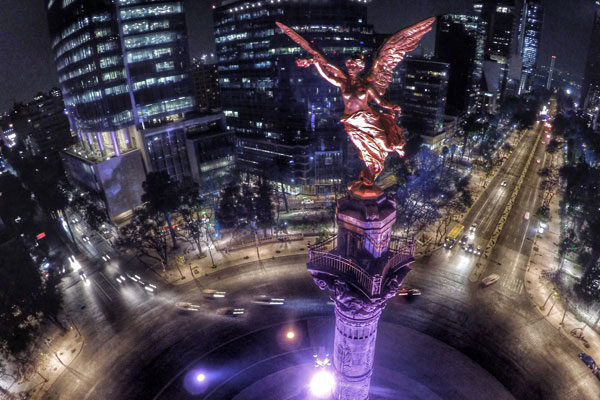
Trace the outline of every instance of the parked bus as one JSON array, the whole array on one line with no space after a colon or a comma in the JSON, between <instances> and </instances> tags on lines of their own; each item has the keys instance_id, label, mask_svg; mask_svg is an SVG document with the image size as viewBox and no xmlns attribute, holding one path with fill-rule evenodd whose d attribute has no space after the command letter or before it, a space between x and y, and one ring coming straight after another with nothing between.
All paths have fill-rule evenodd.
<instances>
[{"instance_id":1,"label":"parked bus","mask_svg":"<svg viewBox=\"0 0 600 400\"><path fill-rule=\"evenodd\" d=\"M462 231L464 230L464 226L460 224L455 225L453 228L447 236L445 240L444 247L448 249L450 249L453 247Z\"/></svg>"}]
</instances>

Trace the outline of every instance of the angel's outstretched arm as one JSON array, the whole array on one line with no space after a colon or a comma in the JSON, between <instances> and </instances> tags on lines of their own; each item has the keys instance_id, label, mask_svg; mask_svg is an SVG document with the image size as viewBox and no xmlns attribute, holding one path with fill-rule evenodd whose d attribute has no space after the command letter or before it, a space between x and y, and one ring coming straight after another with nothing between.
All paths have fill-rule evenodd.
<instances>
[{"instance_id":1,"label":"angel's outstretched arm","mask_svg":"<svg viewBox=\"0 0 600 400\"><path fill-rule=\"evenodd\" d=\"M321 76L330 83L335 86L340 87L343 80L333 71L331 69L330 65L324 60L320 60L318 56L310 59L297 59L297 65L303 67L309 67L310 65L314 65Z\"/></svg>"},{"instance_id":2,"label":"angel's outstretched arm","mask_svg":"<svg viewBox=\"0 0 600 400\"><path fill-rule=\"evenodd\" d=\"M393 112L396 111L396 112L400 112L401 111L400 106L392 104L388 102L377 94L376 90L371 87L369 87L368 92L370 96L370 98L374 101L380 106Z\"/></svg>"},{"instance_id":3,"label":"angel's outstretched arm","mask_svg":"<svg viewBox=\"0 0 600 400\"><path fill-rule=\"evenodd\" d=\"M329 71L328 66L329 65L326 65L322 66L320 62L316 61L314 64L317 70L322 77L335 86L339 87L342 85L342 81L334 74Z\"/></svg>"}]
</instances>

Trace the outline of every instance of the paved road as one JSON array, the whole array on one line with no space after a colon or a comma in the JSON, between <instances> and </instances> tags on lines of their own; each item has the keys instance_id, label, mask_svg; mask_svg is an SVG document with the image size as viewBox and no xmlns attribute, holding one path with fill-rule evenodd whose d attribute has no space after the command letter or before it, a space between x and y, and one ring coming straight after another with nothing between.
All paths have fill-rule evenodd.
<instances>
[{"instance_id":1,"label":"paved road","mask_svg":"<svg viewBox=\"0 0 600 400\"><path fill-rule=\"evenodd\" d=\"M47 394L47 399L165 399L181 395L181 371L210 354L214 362L239 359L241 363L254 363L280 355L286 349L275 339L268 343L252 341L289 324L302 327L315 318L331 315L332 307L325 293L318 290L305 270L306 256L294 256L246 264L219 271L207 277L176 287L167 287L138 265L116 261L104 262L90 249L91 262L81 261L91 283L86 286L75 277L65 280L66 310L86 338L83 351ZM539 132L534 130L525 134L514 152L466 217L466 225L476 222L478 226L475 240L483 245L491 236L531 151L535 147L536 153L497 243L480 271L476 270L476 258L457 247L451 250L440 249L428 258L415 263L404 286L421 288L425 294L414 301L393 298L383 316L385 322L415 329L453 346L487 369L519 399L600 399L600 384L577 358L578 349L555 330L534 310L523 290L523 279L534 232L533 222L523 220L524 211L535 211L538 183L536 158L543 158L543 150L536 139ZM131 280L124 284L117 284L115 274L131 270L145 281L156 284L157 292L149 293ZM483 276L492 272L500 273L502 279L491 287L483 288L471 278ZM286 298L285 304L268 306L253 302L260 295ZM204 287L227 291L225 299L205 299L202 294ZM227 307L244 307L247 313L238 319L218 313ZM183 312L175 307L176 301L186 301L199 306L199 312ZM223 383L232 377L233 370L216 368L217 380ZM508 187L499 186L502 180L508 180Z\"/></svg>"}]
</instances>

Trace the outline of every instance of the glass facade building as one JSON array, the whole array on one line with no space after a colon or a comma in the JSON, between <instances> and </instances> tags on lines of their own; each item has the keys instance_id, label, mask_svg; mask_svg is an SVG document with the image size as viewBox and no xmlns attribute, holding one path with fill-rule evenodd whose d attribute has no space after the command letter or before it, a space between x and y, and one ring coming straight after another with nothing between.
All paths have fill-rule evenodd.
<instances>
[{"instance_id":1,"label":"glass facade building","mask_svg":"<svg viewBox=\"0 0 600 400\"><path fill-rule=\"evenodd\" d=\"M242 169L256 175L263 174L266 168L278 159L285 159L290 165L290 185L312 185L304 191L314 190L314 186L340 184L343 173L343 153L347 140L339 119L343 112L343 105L339 89L324 81L313 68L307 69L299 68L294 61L308 54L278 29L274 22L279 21L291 27L324 52L329 59L342 67L344 59L354 52L371 53L373 28L367 22L367 1L349 0L281 0L249 1L239 0L224 2L214 10L214 29L222 106L229 125L237 135L237 160ZM315 152L326 152L323 163L336 162L335 167L327 163L327 168L315 168ZM341 156L332 156L330 152L336 152Z\"/></svg>"},{"instance_id":2,"label":"glass facade building","mask_svg":"<svg viewBox=\"0 0 600 400\"><path fill-rule=\"evenodd\" d=\"M593 25L584 74L582 89L581 104L587 109L592 109L594 114L597 115L598 111L595 107L600 107L600 1L595 1L595 12L593 18Z\"/></svg>"},{"instance_id":3,"label":"glass facade building","mask_svg":"<svg viewBox=\"0 0 600 400\"><path fill-rule=\"evenodd\" d=\"M459 116L481 110L482 102L481 84L483 73L483 61L485 46L486 23L477 16L460 14L447 14L439 17L437 22L435 55L437 59L450 64L448 84L448 93L446 105L446 113L450 115Z\"/></svg>"},{"instance_id":4,"label":"glass facade building","mask_svg":"<svg viewBox=\"0 0 600 400\"><path fill-rule=\"evenodd\" d=\"M474 3L474 10L487 25L487 31L484 58L484 87L488 104L488 111L494 111L500 99L510 94L516 94L518 90L518 81L520 77L521 63L517 45L519 37L520 8L517 4L519 0L485 0Z\"/></svg>"},{"instance_id":5,"label":"glass facade building","mask_svg":"<svg viewBox=\"0 0 600 400\"><path fill-rule=\"evenodd\" d=\"M60 83L71 126L78 136L84 152L105 158L117 156L138 147L137 127L147 124L154 125L180 117L182 113L193 108L194 101L188 80L187 40L182 1L122 0L98 0L94 1L74 0L48 0L47 5L47 14L53 50Z\"/></svg>"},{"instance_id":6,"label":"glass facade building","mask_svg":"<svg viewBox=\"0 0 600 400\"><path fill-rule=\"evenodd\" d=\"M182 120L186 112L194 109L194 98L189 72L186 31L183 1L163 0L47 0L46 5L51 42L69 124L78 137L78 145L65 152L62 159L70 179L102 194L112 218L117 218L141 203L142 184L146 172L153 169L147 149L146 131L151 129L154 138L160 126L164 135L169 136L169 125Z\"/></svg>"},{"instance_id":7,"label":"glass facade building","mask_svg":"<svg viewBox=\"0 0 600 400\"><path fill-rule=\"evenodd\" d=\"M543 22L543 8L537 1L525 1L521 23L522 27L521 40L522 72L519 92L527 92L531 90L533 78L536 68L537 59L539 46L541 38Z\"/></svg>"},{"instance_id":8,"label":"glass facade building","mask_svg":"<svg viewBox=\"0 0 600 400\"><path fill-rule=\"evenodd\" d=\"M436 136L443 128L448 86L449 63L426 59L406 58L404 62L404 76L403 80L401 105L402 109L402 125L410 131L426 136Z\"/></svg>"}]
</instances>

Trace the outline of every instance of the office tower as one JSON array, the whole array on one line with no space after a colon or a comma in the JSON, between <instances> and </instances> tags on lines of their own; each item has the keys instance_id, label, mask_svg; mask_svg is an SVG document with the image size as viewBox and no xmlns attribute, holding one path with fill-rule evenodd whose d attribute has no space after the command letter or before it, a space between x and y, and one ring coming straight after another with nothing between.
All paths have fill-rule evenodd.
<instances>
[{"instance_id":1,"label":"office tower","mask_svg":"<svg viewBox=\"0 0 600 400\"><path fill-rule=\"evenodd\" d=\"M215 110L221 108L220 91L218 77L217 67L216 63L209 63L202 60L195 60L192 64L190 72L194 83L194 92L197 108L201 110Z\"/></svg>"},{"instance_id":2,"label":"office tower","mask_svg":"<svg viewBox=\"0 0 600 400\"><path fill-rule=\"evenodd\" d=\"M523 11L521 19L520 52L522 60L522 69L520 83L519 93L531 91L532 82L536 67L539 46L541 38L543 22L543 9L539 2L529 0L524 2Z\"/></svg>"},{"instance_id":3,"label":"office tower","mask_svg":"<svg viewBox=\"0 0 600 400\"><path fill-rule=\"evenodd\" d=\"M600 96L600 1L595 1L595 9L591 38L588 50L587 59L586 63L582 88L582 93L581 102L585 108L594 107L598 105L598 99Z\"/></svg>"},{"instance_id":4,"label":"office tower","mask_svg":"<svg viewBox=\"0 0 600 400\"><path fill-rule=\"evenodd\" d=\"M205 116L198 119L198 123L189 127L186 133L186 146L190 167L190 175L200 186L202 192L212 192L225 187L229 182L235 166L235 136L233 131L228 129L224 115L220 113Z\"/></svg>"},{"instance_id":5,"label":"office tower","mask_svg":"<svg viewBox=\"0 0 600 400\"><path fill-rule=\"evenodd\" d=\"M518 52L518 38L521 8L517 4L519 0L485 0L474 3L474 10L487 25L487 31L483 67L485 98L487 111L495 112L499 101L503 98L518 94L518 82L521 72L520 56Z\"/></svg>"},{"instance_id":6,"label":"office tower","mask_svg":"<svg viewBox=\"0 0 600 400\"><path fill-rule=\"evenodd\" d=\"M554 68L555 68L556 56L552 56L549 70L548 77L546 84L546 89L549 90L551 89L552 82L553 78Z\"/></svg>"},{"instance_id":7,"label":"office tower","mask_svg":"<svg viewBox=\"0 0 600 400\"><path fill-rule=\"evenodd\" d=\"M450 65L444 62L427 59L406 58L404 62L404 74L401 105L402 109L402 125L410 131L429 137L437 135L443 129L444 115L448 85L448 74Z\"/></svg>"},{"instance_id":8,"label":"office tower","mask_svg":"<svg viewBox=\"0 0 600 400\"><path fill-rule=\"evenodd\" d=\"M450 115L459 116L481 110L481 83L483 72L483 60L485 44L485 24L477 15L447 14L438 17L437 33L435 51L436 59L450 64L448 83L448 94L446 104L446 113Z\"/></svg>"},{"instance_id":9,"label":"office tower","mask_svg":"<svg viewBox=\"0 0 600 400\"><path fill-rule=\"evenodd\" d=\"M214 179L224 185L228 183L212 174L222 169L230 170L234 161L234 136L232 131L226 129L225 116L221 113L204 115L195 115L191 114L183 120L169 124L169 132L165 133L162 127L149 128L144 131L144 138L148 160L152 171L165 171L173 178L181 181L185 177L191 177L195 182L207 185L206 178ZM213 186L219 188L219 183Z\"/></svg>"},{"instance_id":10,"label":"office tower","mask_svg":"<svg viewBox=\"0 0 600 400\"><path fill-rule=\"evenodd\" d=\"M295 60L309 55L281 32L274 22L279 21L296 30L314 45L320 47L329 59L343 66L343 61L354 52L370 52L371 44L372 26L366 23L367 1L350 1L346 0L252 1L226 1L214 11L216 51L222 106L230 127L235 130L237 137L237 156L240 169L260 176L276 161L285 161L289 167L290 176L288 184L298 190L304 185L303 191L320 190L339 183L344 166L342 154L348 140L338 120L343 113L343 105L339 90L323 80L313 68L307 69L297 67ZM314 168L316 159L322 159L324 168Z\"/></svg>"},{"instance_id":11,"label":"office tower","mask_svg":"<svg viewBox=\"0 0 600 400\"><path fill-rule=\"evenodd\" d=\"M62 151L75 143L74 138L72 137L68 119L65 114L65 108L60 90L56 88L47 93L40 93L34 97L32 101L28 104L29 111L27 116L28 128L25 140L29 152L33 155L40 156L60 165L59 151Z\"/></svg>"},{"instance_id":12,"label":"office tower","mask_svg":"<svg viewBox=\"0 0 600 400\"><path fill-rule=\"evenodd\" d=\"M78 183L101 193L105 198L110 216L114 218L130 210L140 203L141 187L145 175L144 164L149 171L150 162L145 151L147 143L144 137L144 129L162 126L166 135L168 123L181 120L185 112L194 108L194 101L187 74L188 66L186 29L182 1L120 0L115 1L47 0L49 30L60 83L71 127L78 137L78 146L63 154L63 160L69 177Z\"/></svg>"}]
</instances>

